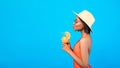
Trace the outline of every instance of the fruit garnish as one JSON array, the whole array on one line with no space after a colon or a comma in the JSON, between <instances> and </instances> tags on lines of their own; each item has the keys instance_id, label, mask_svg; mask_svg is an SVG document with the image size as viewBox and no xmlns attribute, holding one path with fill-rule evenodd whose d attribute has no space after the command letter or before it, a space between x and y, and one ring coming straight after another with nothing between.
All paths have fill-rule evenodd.
<instances>
[{"instance_id":1,"label":"fruit garnish","mask_svg":"<svg viewBox=\"0 0 120 68\"><path fill-rule=\"evenodd\" d=\"M70 35L70 33L69 32L65 32L65 36L62 37L62 43L69 43Z\"/></svg>"}]
</instances>

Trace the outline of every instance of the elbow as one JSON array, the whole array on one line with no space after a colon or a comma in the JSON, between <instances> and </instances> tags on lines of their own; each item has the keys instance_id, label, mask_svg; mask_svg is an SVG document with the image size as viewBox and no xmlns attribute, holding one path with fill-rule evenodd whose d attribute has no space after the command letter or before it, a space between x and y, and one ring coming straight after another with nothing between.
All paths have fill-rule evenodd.
<instances>
[{"instance_id":1,"label":"elbow","mask_svg":"<svg viewBox=\"0 0 120 68\"><path fill-rule=\"evenodd\" d=\"M84 64L83 63L82 68L88 68L88 64Z\"/></svg>"},{"instance_id":2,"label":"elbow","mask_svg":"<svg viewBox=\"0 0 120 68\"><path fill-rule=\"evenodd\" d=\"M88 66L82 66L82 68L88 68Z\"/></svg>"}]
</instances>

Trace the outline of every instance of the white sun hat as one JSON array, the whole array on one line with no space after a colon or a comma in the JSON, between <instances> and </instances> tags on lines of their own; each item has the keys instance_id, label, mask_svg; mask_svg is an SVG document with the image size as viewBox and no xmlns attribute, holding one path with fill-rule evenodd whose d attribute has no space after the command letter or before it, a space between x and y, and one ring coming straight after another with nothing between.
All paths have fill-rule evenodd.
<instances>
[{"instance_id":1,"label":"white sun hat","mask_svg":"<svg viewBox=\"0 0 120 68\"><path fill-rule=\"evenodd\" d=\"M95 19L93 15L91 14L93 13L88 12L90 11L84 10L83 11L79 13L79 14L74 11L72 12L79 17L81 18L79 19L82 19L88 26L91 30L92 34L93 33L92 28L91 28L93 24L95 21Z\"/></svg>"}]
</instances>

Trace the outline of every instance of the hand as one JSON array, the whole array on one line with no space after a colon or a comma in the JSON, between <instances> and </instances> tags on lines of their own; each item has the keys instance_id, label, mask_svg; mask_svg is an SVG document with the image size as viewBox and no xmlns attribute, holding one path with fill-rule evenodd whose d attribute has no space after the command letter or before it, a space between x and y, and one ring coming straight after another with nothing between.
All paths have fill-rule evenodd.
<instances>
[{"instance_id":1,"label":"hand","mask_svg":"<svg viewBox=\"0 0 120 68\"><path fill-rule=\"evenodd\" d=\"M65 52L69 53L71 50L72 52L72 50L69 43L65 43L67 44L63 43L62 48Z\"/></svg>"}]
</instances>

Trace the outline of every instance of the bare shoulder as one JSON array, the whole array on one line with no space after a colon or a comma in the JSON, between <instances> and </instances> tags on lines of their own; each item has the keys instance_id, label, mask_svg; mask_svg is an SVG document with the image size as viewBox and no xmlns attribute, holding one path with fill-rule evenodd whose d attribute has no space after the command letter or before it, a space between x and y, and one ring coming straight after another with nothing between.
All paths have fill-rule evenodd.
<instances>
[{"instance_id":1,"label":"bare shoulder","mask_svg":"<svg viewBox=\"0 0 120 68\"><path fill-rule=\"evenodd\" d=\"M88 40L85 38L81 38L80 43L82 45L87 45Z\"/></svg>"},{"instance_id":2,"label":"bare shoulder","mask_svg":"<svg viewBox=\"0 0 120 68\"><path fill-rule=\"evenodd\" d=\"M80 43L81 46L91 46L91 41L92 43L91 38L81 38Z\"/></svg>"},{"instance_id":3,"label":"bare shoulder","mask_svg":"<svg viewBox=\"0 0 120 68\"><path fill-rule=\"evenodd\" d=\"M92 40L90 36L83 38L80 39L81 44L82 43L88 43L92 42Z\"/></svg>"}]
</instances>

